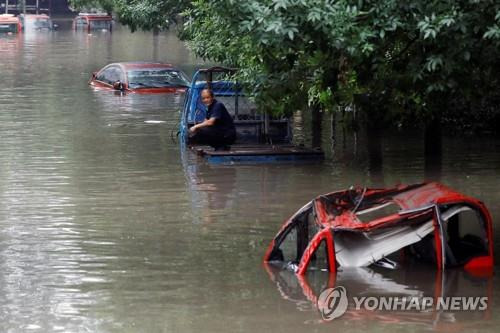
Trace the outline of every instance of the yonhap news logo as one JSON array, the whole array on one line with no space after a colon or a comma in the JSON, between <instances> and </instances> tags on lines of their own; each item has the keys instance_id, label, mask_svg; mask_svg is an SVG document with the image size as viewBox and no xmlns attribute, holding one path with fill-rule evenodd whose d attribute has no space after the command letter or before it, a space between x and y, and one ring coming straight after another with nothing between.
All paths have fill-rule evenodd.
<instances>
[{"instance_id":1,"label":"yonhap news logo","mask_svg":"<svg viewBox=\"0 0 500 333\"><path fill-rule=\"evenodd\" d=\"M356 297L351 297L354 305L353 310L384 311L421 311L421 312L433 310L438 311L485 311L488 307L488 297L466 297L462 296L440 297L418 297L414 296L410 297L388 296L370 296ZM324 321L329 321L341 317L347 310L349 303L346 289L341 286L333 288L328 288L322 291L317 301L317 307Z\"/></svg>"},{"instance_id":2,"label":"yonhap news logo","mask_svg":"<svg viewBox=\"0 0 500 333\"><path fill-rule=\"evenodd\" d=\"M347 309L348 305L347 291L344 287L340 286L334 288L328 288L323 291L318 298L317 305L323 319L329 321L339 317L343 315Z\"/></svg>"}]
</instances>

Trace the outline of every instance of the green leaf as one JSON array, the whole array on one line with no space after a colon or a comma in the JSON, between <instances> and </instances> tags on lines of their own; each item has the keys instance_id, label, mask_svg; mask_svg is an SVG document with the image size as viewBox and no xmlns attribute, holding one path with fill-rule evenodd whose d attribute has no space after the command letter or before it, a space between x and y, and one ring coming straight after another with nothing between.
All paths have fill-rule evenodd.
<instances>
[{"instance_id":1,"label":"green leaf","mask_svg":"<svg viewBox=\"0 0 500 333\"><path fill-rule=\"evenodd\" d=\"M464 54L464 59L467 61L469 61L471 57L471 55L469 51L465 51Z\"/></svg>"}]
</instances>

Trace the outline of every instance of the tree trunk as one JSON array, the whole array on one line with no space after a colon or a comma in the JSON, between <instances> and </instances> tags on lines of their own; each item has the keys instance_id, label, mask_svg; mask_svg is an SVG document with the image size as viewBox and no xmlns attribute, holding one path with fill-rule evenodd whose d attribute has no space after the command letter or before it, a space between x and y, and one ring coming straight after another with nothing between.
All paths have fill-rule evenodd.
<instances>
[{"instance_id":1,"label":"tree trunk","mask_svg":"<svg viewBox=\"0 0 500 333\"><path fill-rule=\"evenodd\" d=\"M385 182L383 170L383 151L381 135L380 128L367 123L367 141L368 163L368 169L372 185L379 187L385 187Z\"/></svg>"},{"instance_id":2,"label":"tree trunk","mask_svg":"<svg viewBox=\"0 0 500 333\"><path fill-rule=\"evenodd\" d=\"M424 176L425 180L429 180L438 181L441 179L442 169L442 137L440 117L437 117L427 124L425 129L424 136L425 157L424 168Z\"/></svg>"},{"instance_id":3,"label":"tree trunk","mask_svg":"<svg viewBox=\"0 0 500 333\"><path fill-rule=\"evenodd\" d=\"M321 147L322 143L322 122L323 114L319 106L319 105L314 104L311 109L312 113L311 129L312 139L312 148Z\"/></svg>"}]
</instances>

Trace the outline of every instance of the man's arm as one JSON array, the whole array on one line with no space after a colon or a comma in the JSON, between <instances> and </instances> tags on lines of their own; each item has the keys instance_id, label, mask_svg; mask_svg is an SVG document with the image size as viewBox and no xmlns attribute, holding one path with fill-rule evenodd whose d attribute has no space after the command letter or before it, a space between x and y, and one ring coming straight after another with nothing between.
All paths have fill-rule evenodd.
<instances>
[{"instance_id":1,"label":"man's arm","mask_svg":"<svg viewBox=\"0 0 500 333\"><path fill-rule=\"evenodd\" d=\"M189 129L191 131L189 132L194 132L200 128L211 126L215 125L216 119L215 117L210 117L212 118L206 119L202 122L193 126Z\"/></svg>"}]
</instances>

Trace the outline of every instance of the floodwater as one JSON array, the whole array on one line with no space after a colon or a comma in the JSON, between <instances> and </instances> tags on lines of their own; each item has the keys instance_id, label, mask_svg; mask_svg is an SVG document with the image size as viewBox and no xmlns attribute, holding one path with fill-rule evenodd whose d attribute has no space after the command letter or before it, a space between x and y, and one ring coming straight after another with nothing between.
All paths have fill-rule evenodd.
<instances>
[{"instance_id":1,"label":"floodwater","mask_svg":"<svg viewBox=\"0 0 500 333\"><path fill-rule=\"evenodd\" d=\"M495 239L500 239L498 220L500 213L500 140L488 138L444 138L441 158L425 158L422 133L393 133L374 136L337 127L336 140L332 141L328 115L323 116L324 128L319 139L328 156L324 163L309 165L210 166L180 149L175 139L183 95L122 95L107 91L94 91L86 84L92 72L113 61L152 60L174 63L190 74L201 64L172 33L154 35L117 28L113 33L73 33L63 21L60 31L0 37L0 332L328 332L449 330L460 331L495 331L499 324L499 278L477 278L455 270L441 275L434 271L400 272L367 269L341 272L335 281L353 295L418 295L477 296L488 297L488 310L472 312L426 311L366 312L349 309L344 316L325 323L314 306L318 290L327 283L328 277L317 275L304 282L291 274L265 269L260 262L268 244L284 220L315 195L354 185L383 186L435 179L484 201L493 215ZM309 143L311 121L297 114L297 139Z\"/></svg>"}]
</instances>

